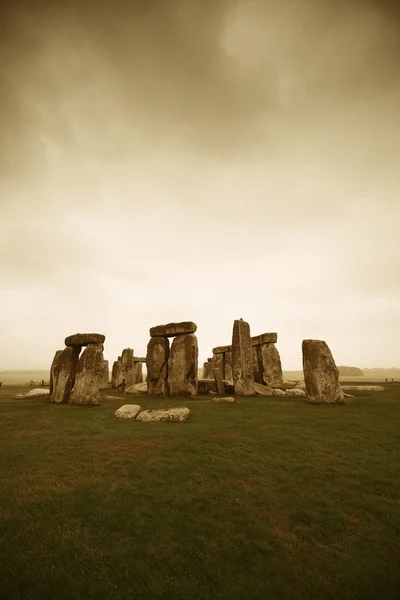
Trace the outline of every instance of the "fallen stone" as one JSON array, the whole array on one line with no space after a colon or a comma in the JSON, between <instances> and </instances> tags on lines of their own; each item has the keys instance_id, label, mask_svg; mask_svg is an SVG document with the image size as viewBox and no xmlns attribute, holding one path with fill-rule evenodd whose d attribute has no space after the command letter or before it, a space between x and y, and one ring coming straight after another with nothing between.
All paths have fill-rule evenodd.
<instances>
[{"instance_id":1,"label":"fallen stone","mask_svg":"<svg viewBox=\"0 0 400 600\"><path fill-rule=\"evenodd\" d=\"M105 400L113 400L115 399L120 400L122 399L118 396L109 395L105 396Z\"/></svg>"},{"instance_id":2,"label":"fallen stone","mask_svg":"<svg viewBox=\"0 0 400 600\"><path fill-rule=\"evenodd\" d=\"M232 340L232 363L233 379L235 387L235 394L240 396L247 395L252 395L254 392L253 383L254 385L253 374L252 353L250 331L250 325L242 319L234 321Z\"/></svg>"},{"instance_id":3,"label":"fallen stone","mask_svg":"<svg viewBox=\"0 0 400 600\"><path fill-rule=\"evenodd\" d=\"M168 381L170 396L197 396L198 366L198 350L197 337L193 334L177 335L172 343L168 363Z\"/></svg>"},{"instance_id":4,"label":"fallen stone","mask_svg":"<svg viewBox=\"0 0 400 600\"><path fill-rule=\"evenodd\" d=\"M135 419L142 409L140 405L131 404L127 404L120 407L120 408L116 410L115 415L117 418L130 419Z\"/></svg>"},{"instance_id":5,"label":"fallen stone","mask_svg":"<svg viewBox=\"0 0 400 600\"><path fill-rule=\"evenodd\" d=\"M105 340L105 335L96 333L79 333L72 335L65 338L65 346L86 346L90 344L104 344Z\"/></svg>"},{"instance_id":6,"label":"fallen stone","mask_svg":"<svg viewBox=\"0 0 400 600\"><path fill-rule=\"evenodd\" d=\"M147 382L143 382L141 383L132 385L127 388L126 388L124 393L136 395L147 395L148 393Z\"/></svg>"},{"instance_id":7,"label":"fallen stone","mask_svg":"<svg viewBox=\"0 0 400 600\"><path fill-rule=\"evenodd\" d=\"M224 397L218 396L209 400L210 402L217 403L234 403L236 402L235 398L231 397Z\"/></svg>"},{"instance_id":8,"label":"fallen stone","mask_svg":"<svg viewBox=\"0 0 400 600\"><path fill-rule=\"evenodd\" d=\"M360 385L361 386L355 385L344 385L346 386L341 386L342 391L385 391L385 389L383 386L371 385L364 385L366 386Z\"/></svg>"},{"instance_id":9,"label":"fallen stone","mask_svg":"<svg viewBox=\"0 0 400 600\"><path fill-rule=\"evenodd\" d=\"M285 395L289 397L304 397L307 395L306 394L305 390L297 388L294 388L286 390Z\"/></svg>"},{"instance_id":10,"label":"fallen stone","mask_svg":"<svg viewBox=\"0 0 400 600\"><path fill-rule=\"evenodd\" d=\"M14 397L18 399L34 397L48 397L50 394L50 390L46 388L36 388L29 390L27 393L23 394L19 394Z\"/></svg>"},{"instance_id":11,"label":"fallen stone","mask_svg":"<svg viewBox=\"0 0 400 600\"><path fill-rule=\"evenodd\" d=\"M328 345L324 341L307 339L302 341L303 368L306 394L309 398L311 403L332 403L343 404L344 400L343 393L339 381L339 372Z\"/></svg>"},{"instance_id":12,"label":"fallen stone","mask_svg":"<svg viewBox=\"0 0 400 600\"><path fill-rule=\"evenodd\" d=\"M271 343L276 343L277 341L277 334L276 332L274 333L266 333L256 336L251 337L251 345L253 346L255 345L259 345Z\"/></svg>"},{"instance_id":13,"label":"fallen stone","mask_svg":"<svg viewBox=\"0 0 400 600\"><path fill-rule=\"evenodd\" d=\"M146 422L157 421L186 422L189 418L191 413L189 409L185 407L179 408L160 409L150 410L146 410L139 413L137 417L137 421L144 421Z\"/></svg>"},{"instance_id":14,"label":"fallen stone","mask_svg":"<svg viewBox=\"0 0 400 600\"><path fill-rule=\"evenodd\" d=\"M152 337L149 342L147 348L146 362L148 391L149 395L162 396L169 396L168 374L169 344L169 340L162 337Z\"/></svg>"},{"instance_id":15,"label":"fallen stone","mask_svg":"<svg viewBox=\"0 0 400 600\"><path fill-rule=\"evenodd\" d=\"M352 397L350 398L356 397L354 395L350 394L343 393L344 397Z\"/></svg>"},{"instance_id":16,"label":"fallen stone","mask_svg":"<svg viewBox=\"0 0 400 600\"><path fill-rule=\"evenodd\" d=\"M253 385L254 392L256 395L269 396L273 395L273 390L271 387L261 384L254 382Z\"/></svg>"},{"instance_id":17,"label":"fallen stone","mask_svg":"<svg viewBox=\"0 0 400 600\"><path fill-rule=\"evenodd\" d=\"M73 394L70 399L71 403L82 405L98 405L100 402L100 397L98 385L98 375L101 365L103 353L103 344L89 344L80 356L76 371L76 376Z\"/></svg>"},{"instance_id":18,"label":"fallen stone","mask_svg":"<svg viewBox=\"0 0 400 600\"><path fill-rule=\"evenodd\" d=\"M284 390L277 388L276 388L272 390L272 395L277 396L286 396L286 392Z\"/></svg>"},{"instance_id":19,"label":"fallen stone","mask_svg":"<svg viewBox=\"0 0 400 600\"><path fill-rule=\"evenodd\" d=\"M53 363L53 379L52 392L50 401L56 403L66 403L70 401L71 392L74 387L79 356L81 347L79 346L67 346Z\"/></svg>"},{"instance_id":20,"label":"fallen stone","mask_svg":"<svg viewBox=\"0 0 400 600\"><path fill-rule=\"evenodd\" d=\"M171 323L164 325L160 325L150 328L150 337L174 337L179 335L188 334L194 334L197 329L197 325L192 322L182 322L178 323Z\"/></svg>"}]
</instances>

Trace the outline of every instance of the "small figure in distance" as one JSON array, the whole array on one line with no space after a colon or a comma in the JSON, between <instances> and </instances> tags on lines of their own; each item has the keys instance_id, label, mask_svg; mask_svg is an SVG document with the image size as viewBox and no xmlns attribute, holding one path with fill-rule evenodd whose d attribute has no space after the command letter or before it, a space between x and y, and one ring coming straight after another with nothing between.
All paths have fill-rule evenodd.
<instances>
[{"instance_id":1,"label":"small figure in distance","mask_svg":"<svg viewBox=\"0 0 400 600\"><path fill-rule=\"evenodd\" d=\"M386 376L385 380L386 384L388 382L388 378Z\"/></svg>"},{"instance_id":2,"label":"small figure in distance","mask_svg":"<svg viewBox=\"0 0 400 600\"><path fill-rule=\"evenodd\" d=\"M45 379L42 379L41 386L43 387L45 383L44 380Z\"/></svg>"},{"instance_id":3,"label":"small figure in distance","mask_svg":"<svg viewBox=\"0 0 400 600\"><path fill-rule=\"evenodd\" d=\"M125 379L123 379L123 381L119 384L118 388L118 392L121 393L123 393L125 390L126 386Z\"/></svg>"},{"instance_id":4,"label":"small figure in distance","mask_svg":"<svg viewBox=\"0 0 400 600\"><path fill-rule=\"evenodd\" d=\"M34 383L32 379L30 382L30 386L33 387Z\"/></svg>"},{"instance_id":5,"label":"small figure in distance","mask_svg":"<svg viewBox=\"0 0 400 600\"><path fill-rule=\"evenodd\" d=\"M1 387L3 382L1 380L0 384L0 388Z\"/></svg>"}]
</instances>

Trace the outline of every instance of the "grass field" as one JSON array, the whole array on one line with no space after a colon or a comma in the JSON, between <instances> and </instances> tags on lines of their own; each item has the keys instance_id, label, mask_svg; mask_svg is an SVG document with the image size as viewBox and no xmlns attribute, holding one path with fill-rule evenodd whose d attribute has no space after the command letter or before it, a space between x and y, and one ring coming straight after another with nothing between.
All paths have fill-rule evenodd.
<instances>
[{"instance_id":1,"label":"grass field","mask_svg":"<svg viewBox=\"0 0 400 600\"><path fill-rule=\"evenodd\" d=\"M11 390L0 389L0 597L6 600L93 600L190 599L263 600L275 599L396 600L400 599L400 385L393 384L385 393L362 393L342 406L311 406L303 398L244 398L232 405L212 405L205 399L183 400L121 396L121 400L103 400L101 407L57 406L41 400L12 400ZM191 422L185 424L118 421L113 414L121 404L139 402L144 408L187 404L192 410Z\"/></svg>"}]
</instances>

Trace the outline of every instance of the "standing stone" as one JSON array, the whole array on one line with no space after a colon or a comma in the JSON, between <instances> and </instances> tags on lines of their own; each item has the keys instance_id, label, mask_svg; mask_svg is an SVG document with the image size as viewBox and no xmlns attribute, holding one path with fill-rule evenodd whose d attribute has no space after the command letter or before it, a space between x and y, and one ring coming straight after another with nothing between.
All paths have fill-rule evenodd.
<instances>
[{"instance_id":1,"label":"standing stone","mask_svg":"<svg viewBox=\"0 0 400 600\"><path fill-rule=\"evenodd\" d=\"M55 354L50 368L50 391L49 389L50 397L50 399L53 391L53 387L54 369L55 365L58 358L62 353L63 352L62 350L58 350Z\"/></svg>"},{"instance_id":2,"label":"standing stone","mask_svg":"<svg viewBox=\"0 0 400 600\"><path fill-rule=\"evenodd\" d=\"M113 388L117 388L120 384L122 381L122 364L121 360L118 360L113 363L111 382L111 387Z\"/></svg>"},{"instance_id":3,"label":"standing stone","mask_svg":"<svg viewBox=\"0 0 400 600\"><path fill-rule=\"evenodd\" d=\"M255 382L261 384L263 381L263 370L261 354L261 347L258 345L252 345L252 355L253 373L253 377Z\"/></svg>"},{"instance_id":4,"label":"standing stone","mask_svg":"<svg viewBox=\"0 0 400 600\"><path fill-rule=\"evenodd\" d=\"M233 379L235 387L235 395L251 395L254 393L253 386L253 366L250 327L248 323L241 319L234 321L232 341L232 359Z\"/></svg>"},{"instance_id":5,"label":"standing stone","mask_svg":"<svg viewBox=\"0 0 400 600\"><path fill-rule=\"evenodd\" d=\"M215 384L219 395L224 395L225 391L225 388L221 371L219 368L215 368L213 372L214 376Z\"/></svg>"},{"instance_id":6,"label":"standing stone","mask_svg":"<svg viewBox=\"0 0 400 600\"><path fill-rule=\"evenodd\" d=\"M213 350L212 372L212 377L214 377L214 372L217 368L220 372L223 379L224 377L224 353L220 352L215 353Z\"/></svg>"},{"instance_id":7,"label":"standing stone","mask_svg":"<svg viewBox=\"0 0 400 600\"><path fill-rule=\"evenodd\" d=\"M256 346L259 350L261 356L262 374L262 378L261 383L264 383L268 386L274 388L280 388L283 384L283 376L280 355L274 343L268 343L260 346Z\"/></svg>"},{"instance_id":8,"label":"standing stone","mask_svg":"<svg viewBox=\"0 0 400 600\"><path fill-rule=\"evenodd\" d=\"M68 346L62 351L53 363L53 382L52 387L51 402L60 403L66 403L70 400L70 395L75 383L78 361L81 347L75 346Z\"/></svg>"},{"instance_id":9,"label":"standing stone","mask_svg":"<svg viewBox=\"0 0 400 600\"><path fill-rule=\"evenodd\" d=\"M109 386L109 366L108 361L103 359L103 361L99 364L101 364L99 376L99 389L107 389Z\"/></svg>"},{"instance_id":10,"label":"standing stone","mask_svg":"<svg viewBox=\"0 0 400 600\"><path fill-rule=\"evenodd\" d=\"M176 336L172 344L168 364L168 379L170 394L172 396L195 396L197 393L198 369L198 347L196 334L185 334Z\"/></svg>"},{"instance_id":11,"label":"standing stone","mask_svg":"<svg viewBox=\"0 0 400 600\"><path fill-rule=\"evenodd\" d=\"M210 362L207 360L208 361L204 363L203 368L203 374L202 378L205 379L211 379L213 378L212 367L212 362Z\"/></svg>"},{"instance_id":12,"label":"standing stone","mask_svg":"<svg viewBox=\"0 0 400 600\"><path fill-rule=\"evenodd\" d=\"M79 359L76 371L76 376L74 390L71 400L71 403L85 405L98 405L100 400L99 389L99 380L98 376L102 367L103 355L103 344L90 344L85 349Z\"/></svg>"},{"instance_id":13,"label":"standing stone","mask_svg":"<svg viewBox=\"0 0 400 600\"><path fill-rule=\"evenodd\" d=\"M344 396L339 381L339 373L330 350L325 341L308 339L302 341L303 366L305 385L305 391L311 402L316 403L344 403Z\"/></svg>"},{"instance_id":14,"label":"standing stone","mask_svg":"<svg viewBox=\"0 0 400 600\"><path fill-rule=\"evenodd\" d=\"M169 396L168 375L169 342L168 338L160 337L151 337L147 347L146 363L147 373L148 394L158 396Z\"/></svg>"},{"instance_id":15,"label":"standing stone","mask_svg":"<svg viewBox=\"0 0 400 600\"><path fill-rule=\"evenodd\" d=\"M142 365L143 365L142 361L138 361L134 360L134 365L133 369L134 373L134 378L135 384L138 384L143 383L143 370Z\"/></svg>"},{"instance_id":16,"label":"standing stone","mask_svg":"<svg viewBox=\"0 0 400 600\"><path fill-rule=\"evenodd\" d=\"M135 383L134 375L135 377L134 368L134 352L132 348L127 348L122 351L122 356L121 360L122 366L122 380L125 379L126 388L132 385Z\"/></svg>"},{"instance_id":17,"label":"standing stone","mask_svg":"<svg viewBox=\"0 0 400 600\"><path fill-rule=\"evenodd\" d=\"M224 376L227 381L233 382L232 360L232 354L231 349L224 354L225 359L224 370L225 371Z\"/></svg>"}]
</instances>

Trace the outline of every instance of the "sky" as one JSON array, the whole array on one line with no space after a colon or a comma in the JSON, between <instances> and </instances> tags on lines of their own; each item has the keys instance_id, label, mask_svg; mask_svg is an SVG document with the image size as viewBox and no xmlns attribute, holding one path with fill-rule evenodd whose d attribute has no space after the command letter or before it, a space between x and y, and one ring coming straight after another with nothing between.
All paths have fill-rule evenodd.
<instances>
[{"instance_id":1,"label":"sky","mask_svg":"<svg viewBox=\"0 0 400 600\"><path fill-rule=\"evenodd\" d=\"M112 363L126 346L145 357L150 326L189 319L198 325L199 365L212 355L212 347L231 343L233 320L242 318L250 323L251 335L276 331L283 370L302 369L301 342L305 337L326 340L338 365L400 367L400 12L398 2L365 0L215 0L67 1L19 0L0 4L0 290L1 324L0 369L46 369L67 335L79 332L105 333L105 358Z\"/></svg>"}]
</instances>

